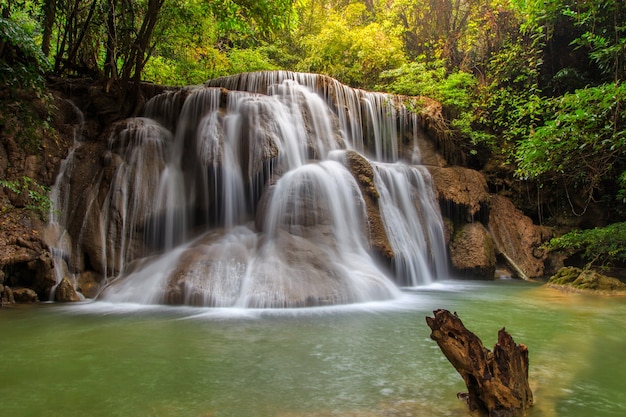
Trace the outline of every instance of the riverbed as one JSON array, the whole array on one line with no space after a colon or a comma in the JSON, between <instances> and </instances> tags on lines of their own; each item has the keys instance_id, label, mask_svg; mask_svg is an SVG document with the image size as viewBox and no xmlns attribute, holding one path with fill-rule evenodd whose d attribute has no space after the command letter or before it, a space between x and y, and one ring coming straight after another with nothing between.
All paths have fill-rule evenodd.
<instances>
[{"instance_id":1,"label":"riverbed","mask_svg":"<svg viewBox=\"0 0 626 417\"><path fill-rule=\"evenodd\" d=\"M447 281L428 286L404 289L400 298L392 301L323 308L259 310L254 309L169 307L95 302L6 306L0 309L0 393L2 416L184 417L435 416L466 416L465 406L455 396L465 388L462 380L431 339L424 317L440 307L457 312L467 328L476 333L491 350L501 327L505 327L517 343L528 345L530 360L530 380L536 403L531 410L530 417L620 417L626 415L626 298L561 293L535 284L514 280L489 281Z\"/></svg>"}]
</instances>

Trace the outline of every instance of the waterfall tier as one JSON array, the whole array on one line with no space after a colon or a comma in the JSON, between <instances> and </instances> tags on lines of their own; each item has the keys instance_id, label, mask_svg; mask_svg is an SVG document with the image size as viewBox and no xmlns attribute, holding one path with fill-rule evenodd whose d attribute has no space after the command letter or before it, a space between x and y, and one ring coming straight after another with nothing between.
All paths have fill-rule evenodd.
<instances>
[{"instance_id":1,"label":"waterfall tier","mask_svg":"<svg viewBox=\"0 0 626 417\"><path fill-rule=\"evenodd\" d=\"M401 97L352 89L332 79L317 75L278 71L245 74L213 80L205 85L161 94L147 103L143 117L126 120L111 127L99 143L78 143L65 163L55 186L55 203L59 211L51 220L59 236L55 254L60 276L71 275L76 283L87 270L102 275L100 298L114 302L161 303L227 307L296 307L373 301L397 297L398 287L426 284L448 273L441 217L428 172L419 165L419 117L407 109Z\"/></svg>"}]
</instances>

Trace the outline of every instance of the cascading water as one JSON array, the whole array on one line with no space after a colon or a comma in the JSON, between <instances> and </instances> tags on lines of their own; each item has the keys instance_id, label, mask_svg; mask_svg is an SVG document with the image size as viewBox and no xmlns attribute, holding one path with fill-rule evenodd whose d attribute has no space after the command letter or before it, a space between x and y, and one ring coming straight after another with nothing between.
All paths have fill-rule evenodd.
<instances>
[{"instance_id":1,"label":"cascading water","mask_svg":"<svg viewBox=\"0 0 626 417\"><path fill-rule=\"evenodd\" d=\"M111 128L106 150L101 150L100 165L77 168L87 156L97 152L97 144L82 144L71 154L57 181L58 208L67 215L57 220L69 255L64 257L70 271L95 270L104 276L100 298L113 302L162 303L230 307L294 307L361 302L393 298L398 294L397 286L412 286L427 283L448 272L441 219L427 169L399 162L399 144L412 134L418 122L398 97L355 90L324 76L279 71L247 74L213 80L205 86L161 94L147 103L144 117L128 120ZM372 219L367 217L372 203L363 196L363 184L372 188L394 262L385 266L375 254L370 241ZM369 176L348 167L347 152L356 152L373 173ZM420 152L415 146L408 158L416 164ZM84 182L78 185L69 180L79 175Z\"/></svg>"},{"instance_id":2,"label":"cascading water","mask_svg":"<svg viewBox=\"0 0 626 417\"><path fill-rule=\"evenodd\" d=\"M430 283L435 276L447 276L447 260L441 255L446 253L442 227L443 222L433 192L429 174L423 167L398 164L385 164L377 163L375 181L378 190L381 195L380 204L386 231L394 251L394 264L398 282L405 286L415 286L426 283Z\"/></svg>"}]
</instances>

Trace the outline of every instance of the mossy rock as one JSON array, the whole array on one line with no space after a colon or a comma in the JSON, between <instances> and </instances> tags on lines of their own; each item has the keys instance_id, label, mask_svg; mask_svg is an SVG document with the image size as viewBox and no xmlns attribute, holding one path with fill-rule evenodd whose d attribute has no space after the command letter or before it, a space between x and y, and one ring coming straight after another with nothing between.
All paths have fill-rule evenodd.
<instances>
[{"instance_id":1,"label":"mossy rock","mask_svg":"<svg viewBox=\"0 0 626 417\"><path fill-rule=\"evenodd\" d=\"M580 276L583 271L579 268L573 267L563 267L558 270L556 274L549 278L548 283L552 284L563 285L571 284Z\"/></svg>"},{"instance_id":2,"label":"mossy rock","mask_svg":"<svg viewBox=\"0 0 626 417\"><path fill-rule=\"evenodd\" d=\"M570 287L571 289L586 290L605 292L626 291L626 284L615 278L609 277L592 270L584 270L574 267L565 267L560 269L557 273L549 279L548 284Z\"/></svg>"}]
</instances>

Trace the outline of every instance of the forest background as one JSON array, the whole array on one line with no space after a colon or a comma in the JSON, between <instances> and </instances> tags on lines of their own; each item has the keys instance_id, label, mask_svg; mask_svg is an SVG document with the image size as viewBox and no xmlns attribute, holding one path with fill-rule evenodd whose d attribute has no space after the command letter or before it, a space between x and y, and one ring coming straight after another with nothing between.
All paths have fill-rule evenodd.
<instances>
[{"instance_id":1,"label":"forest background","mask_svg":"<svg viewBox=\"0 0 626 417\"><path fill-rule=\"evenodd\" d=\"M140 101L139 81L168 85L202 84L210 78L243 72L280 69L325 74L356 88L437 99L442 105L450 140L454 141L462 164L484 172L493 191L507 194L535 221L569 233L552 240L552 248L578 252L587 265L625 264L626 260L626 57L626 4L620 0L385 0L344 1L316 0L0 0L0 81L3 87L0 129L23 129L24 146L38 146L33 138L50 127L48 122L35 123L35 114L19 102L22 91L46 100L49 77L89 78L115 92L121 116L137 113ZM13 179L0 178L0 185L17 192L28 188L34 209L46 208L45 189L27 178Z\"/></svg>"}]
</instances>

